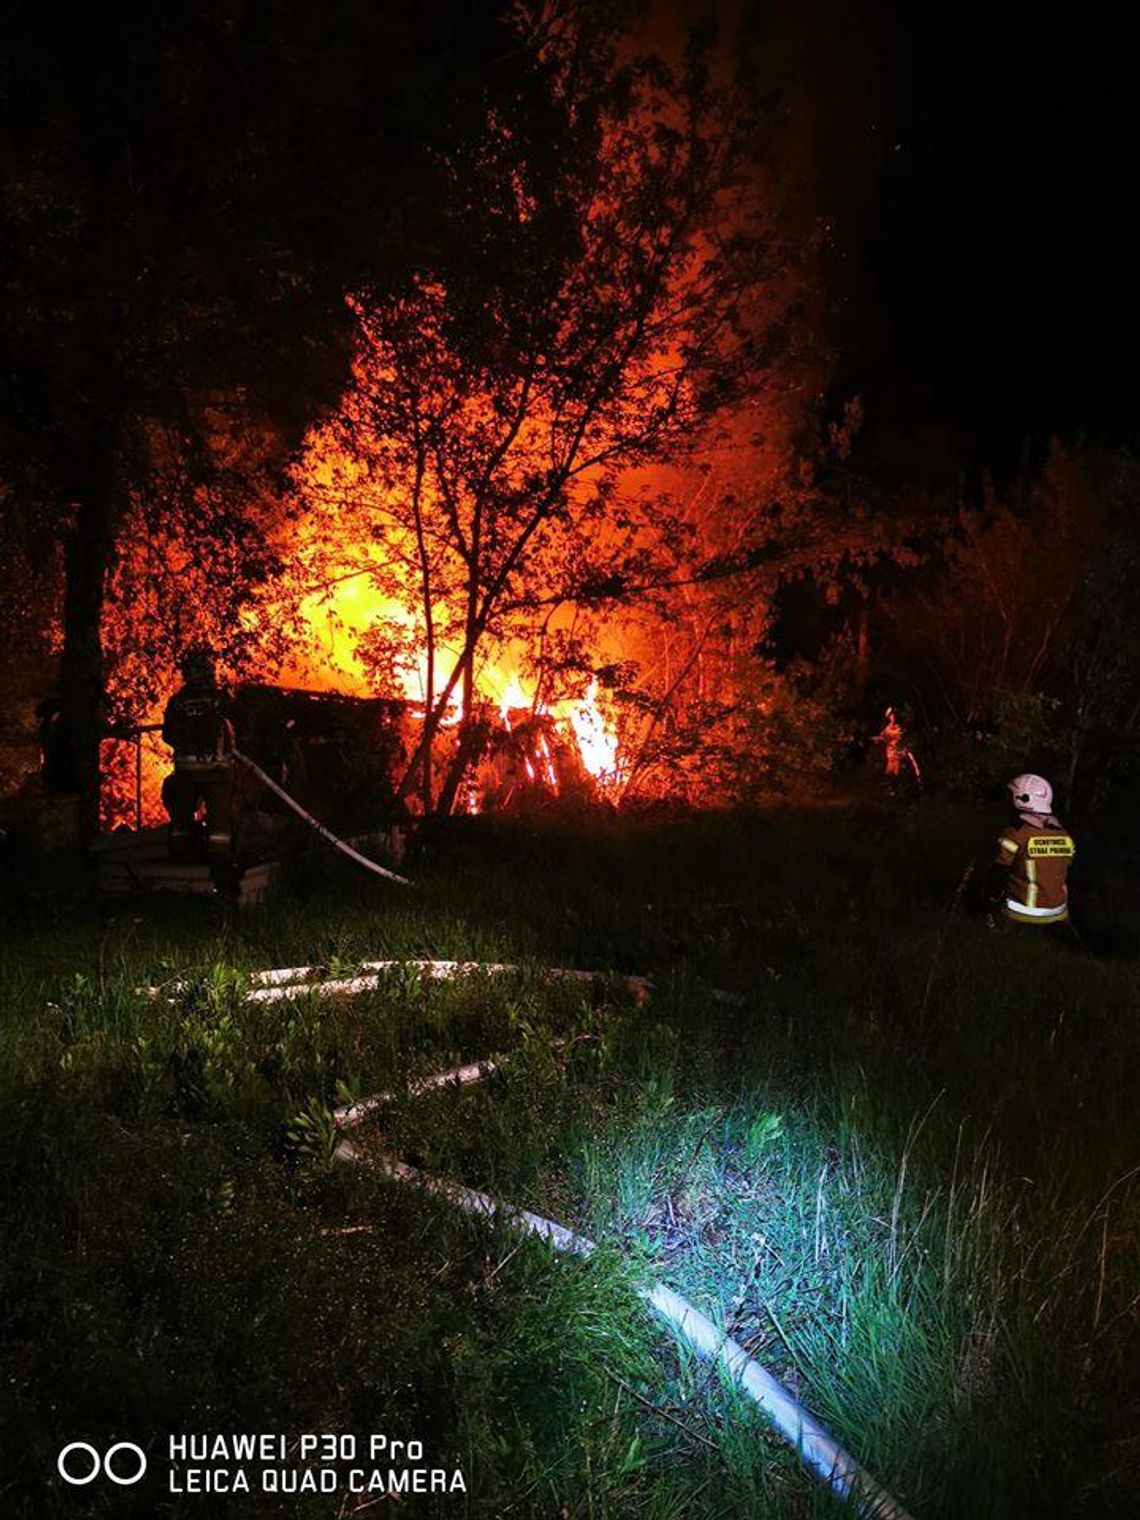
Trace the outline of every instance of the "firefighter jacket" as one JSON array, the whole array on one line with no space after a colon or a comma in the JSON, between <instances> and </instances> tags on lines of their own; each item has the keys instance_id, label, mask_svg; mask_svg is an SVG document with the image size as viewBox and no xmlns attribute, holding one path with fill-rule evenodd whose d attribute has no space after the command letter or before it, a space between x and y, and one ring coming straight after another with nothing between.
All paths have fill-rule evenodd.
<instances>
[{"instance_id":1,"label":"firefighter jacket","mask_svg":"<svg viewBox=\"0 0 1140 1520\"><path fill-rule=\"evenodd\" d=\"M229 765L234 743L233 727L228 715L227 694L215 686L186 684L170 698L164 713L162 735L164 740L174 751L176 770L209 769Z\"/></svg>"},{"instance_id":2,"label":"firefighter jacket","mask_svg":"<svg viewBox=\"0 0 1140 1520\"><path fill-rule=\"evenodd\" d=\"M1068 917L1067 873L1075 854L1075 845L1071 836L1056 822L1036 825L1024 820L1004 830L999 839L997 863L1007 868L1004 909L1006 918L1018 923L1040 925L1064 922Z\"/></svg>"}]
</instances>

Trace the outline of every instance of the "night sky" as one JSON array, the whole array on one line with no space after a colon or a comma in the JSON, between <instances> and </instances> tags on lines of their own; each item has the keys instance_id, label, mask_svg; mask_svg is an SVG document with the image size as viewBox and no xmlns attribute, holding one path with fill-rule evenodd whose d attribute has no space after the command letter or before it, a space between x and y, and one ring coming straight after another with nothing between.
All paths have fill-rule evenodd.
<instances>
[{"instance_id":1,"label":"night sky","mask_svg":"<svg viewBox=\"0 0 1140 1520\"><path fill-rule=\"evenodd\" d=\"M829 336L840 356L833 380L834 397L863 396L871 440L941 429L954 435L954 448L983 460L1016 455L1026 439L1038 446L1054 433L1112 444L1140 445L1140 307L1136 295L1137 148L1135 58L1124 37L1123 7L1083 6L1069 12L1009 4L949 4L947 0L649 0L648 36L676 34L677 22L716 18L732 27L742 19L769 41L769 73L788 106L787 173L802 180L805 208L833 228L823 273L829 310Z\"/></svg>"},{"instance_id":2,"label":"night sky","mask_svg":"<svg viewBox=\"0 0 1140 1520\"><path fill-rule=\"evenodd\" d=\"M962 450L986 462L1002 460L1057 433L1112 444L1140 444L1140 310L1137 299L1135 79L1119 21L1087 9L1050 16L1042 7L980 7L813 0L794 10L798 64L791 95L812 124L818 206L835 217L835 238L829 268L835 329L842 356L835 387L863 394L873 435L946 427Z\"/></svg>"}]
</instances>

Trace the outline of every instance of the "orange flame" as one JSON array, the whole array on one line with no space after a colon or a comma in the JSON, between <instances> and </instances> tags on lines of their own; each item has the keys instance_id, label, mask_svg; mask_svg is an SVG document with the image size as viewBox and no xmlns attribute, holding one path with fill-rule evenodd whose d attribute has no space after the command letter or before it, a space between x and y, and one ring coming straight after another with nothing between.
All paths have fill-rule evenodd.
<instances>
[{"instance_id":1,"label":"orange flame","mask_svg":"<svg viewBox=\"0 0 1140 1520\"><path fill-rule=\"evenodd\" d=\"M575 735L584 766L599 784L604 792L616 788L620 778L618 737L612 723L606 718L598 704L598 683L594 678L585 697L579 701L561 704L566 710L564 715Z\"/></svg>"}]
</instances>

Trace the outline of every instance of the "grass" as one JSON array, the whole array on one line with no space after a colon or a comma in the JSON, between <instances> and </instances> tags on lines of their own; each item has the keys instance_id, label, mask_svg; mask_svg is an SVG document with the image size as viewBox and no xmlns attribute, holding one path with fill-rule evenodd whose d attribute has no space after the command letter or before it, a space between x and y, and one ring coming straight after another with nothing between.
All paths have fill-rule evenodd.
<instances>
[{"instance_id":1,"label":"grass","mask_svg":"<svg viewBox=\"0 0 1140 1520\"><path fill-rule=\"evenodd\" d=\"M463 1467L467 1496L372 1504L358 1513L811 1517L844 1512L806 1477L739 1392L647 1318L635 1290L660 1277L760 1356L918 1518L1130 1515L1140 1469L1136 1295L1140 1272L1136 960L1129 954L1085 957L942 915L970 847L963 816L823 810L758 818L477 824L435 841L404 895L311 860L279 899L229 924L199 901L116 911L12 883L0 984L0 1141L5 1197L0 1495L4 1515L348 1515L363 1498L167 1495L160 1477L130 1489L66 1489L54 1477L55 1454L66 1440L136 1439L161 1459L170 1431L334 1430L422 1439L434 1464ZM481 1056L500 1063L479 1088L398 1100L358 1132L359 1143L557 1218L605 1244L589 1261L567 1260L374 1171L331 1163L331 1108L348 1095L402 1088L417 1076ZM358 998L249 1004L241 997L250 969L318 962L338 969L388 955L521 961L521 975L443 984L398 971ZM549 963L654 973L655 997L639 1007L618 983L550 985L537 970ZM1083 893L1096 943L1129 945L1132 926L1110 916L1124 897L1108 865ZM140 987L188 981L157 1000Z\"/></svg>"}]
</instances>

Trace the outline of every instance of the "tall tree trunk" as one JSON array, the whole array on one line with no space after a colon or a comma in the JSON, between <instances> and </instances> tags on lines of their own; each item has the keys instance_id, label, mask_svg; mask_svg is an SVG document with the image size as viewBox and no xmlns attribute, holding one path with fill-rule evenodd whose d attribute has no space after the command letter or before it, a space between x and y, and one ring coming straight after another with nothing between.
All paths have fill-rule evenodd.
<instances>
[{"instance_id":1,"label":"tall tree trunk","mask_svg":"<svg viewBox=\"0 0 1140 1520\"><path fill-rule=\"evenodd\" d=\"M432 775L434 731L425 729L422 759L421 795L424 818L431 814L433 806L433 779ZM433 625L429 608L428 616L425 685L425 723L434 706L435 676L434 666L435 658Z\"/></svg>"},{"instance_id":2,"label":"tall tree trunk","mask_svg":"<svg viewBox=\"0 0 1140 1520\"><path fill-rule=\"evenodd\" d=\"M464 725L469 724L473 716L475 697L474 669L477 637L473 618L469 612L465 632L465 641L462 659L461 718Z\"/></svg>"},{"instance_id":3,"label":"tall tree trunk","mask_svg":"<svg viewBox=\"0 0 1140 1520\"><path fill-rule=\"evenodd\" d=\"M475 734L474 713L476 694L474 671L477 648L480 636L479 616L481 587L479 579L481 512L477 504L473 517L472 535L464 635L464 648L462 654L461 718L455 755L449 767L437 801L437 812L445 816L452 812L463 776L481 747L481 738Z\"/></svg>"},{"instance_id":4,"label":"tall tree trunk","mask_svg":"<svg viewBox=\"0 0 1140 1520\"><path fill-rule=\"evenodd\" d=\"M100 741L104 715L104 674L102 630L106 582L114 554L116 515L110 469L102 481L93 482L89 493L79 502L65 546L65 584L61 670L61 694L64 716L73 741L80 791L80 830L82 839L89 842L99 831L101 791Z\"/></svg>"},{"instance_id":5,"label":"tall tree trunk","mask_svg":"<svg viewBox=\"0 0 1140 1520\"><path fill-rule=\"evenodd\" d=\"M420 565L422 609L424 618L426 658L424 703L425 725L423 735L421 797L424 818L429 817L433 809L433 777L432 773L434 728L429 724L435 702L435 661L434 598L430 557L422 512L422 492L426 466L423 447L417 434L417 449L416 470L412 498L417 549Z\"/></svg>"},{"instance_id":6,"label":"tall tree trunk","mask_svg":"<svg viewBox=\"0 0 1140 1520\"><path fill-rule=\"evenodd\" d=\"M469 608L465 646L461 659L462 676L461 715L455 753L449 765L436 800L436 813L445 817L452 812L461 783L468 768L478 756L483 742L482 724L476 722L474 715L475 694L474 667L479 633L473 610Z\"/></svg>"},{"instance_id":7,"label":"tall tree trunk","mask_svg":"<svg viewBox=\"0 0 1140 1520\"><path fill-rule=\"evenodd\" d=\"M467 563L468 574L465 618L463 660L464 666L461 710L463 726L467 729L472 719L475 697L474 671L476 648L480 636L479 619L480 603L483 592L481 571L482 503L477 497L472 513L470 548Z\"/></svg>"},{"instance_id":8,"label":"tall tree trunk","mask_svg":"<svg viewBox=\"0 0 1140 1520\"><path fill-rule=\"evenodd\" d=\"M448 816L453 811L460 787L469 768L479 760L485 744L487 735L486 725L481 722L466 722L461 725L455 753L441 787L437 802L436 811L439 816Z\"/></svg>"},{"instance_id":9,"label":"tall tree trunk","mask_svg":"<svg viewBox=\"0 0 1140 1520\"><path fill-rule=\"evenodd\" d=\"M451 673L436 697L434 707L427 708L420 738L406 769L398 794L403 799L423 777L423 767L429 764L434 740L456 687L461 685L461 723L458 749L433 808L434 813L445 815L449 812L457 791L462 769L456 774L458 763L465 753L464 736L471 730L474 704L474 667L476 651L483 629L477 600L469 593L464 647Z\"/></svg>"},{"instance_id":10,"label":"tall tree trunk","mask_svg":"<svg viewBox=\"0 0 1140 1520\"><path fill-rule=\"evenodd\" d=\"M870 595L865 590L860 597L857 617L854 686L856 696L861 699L865 694L869 670L870 650L870 619L869 615Z\"/></svg>"}]
</instances>

